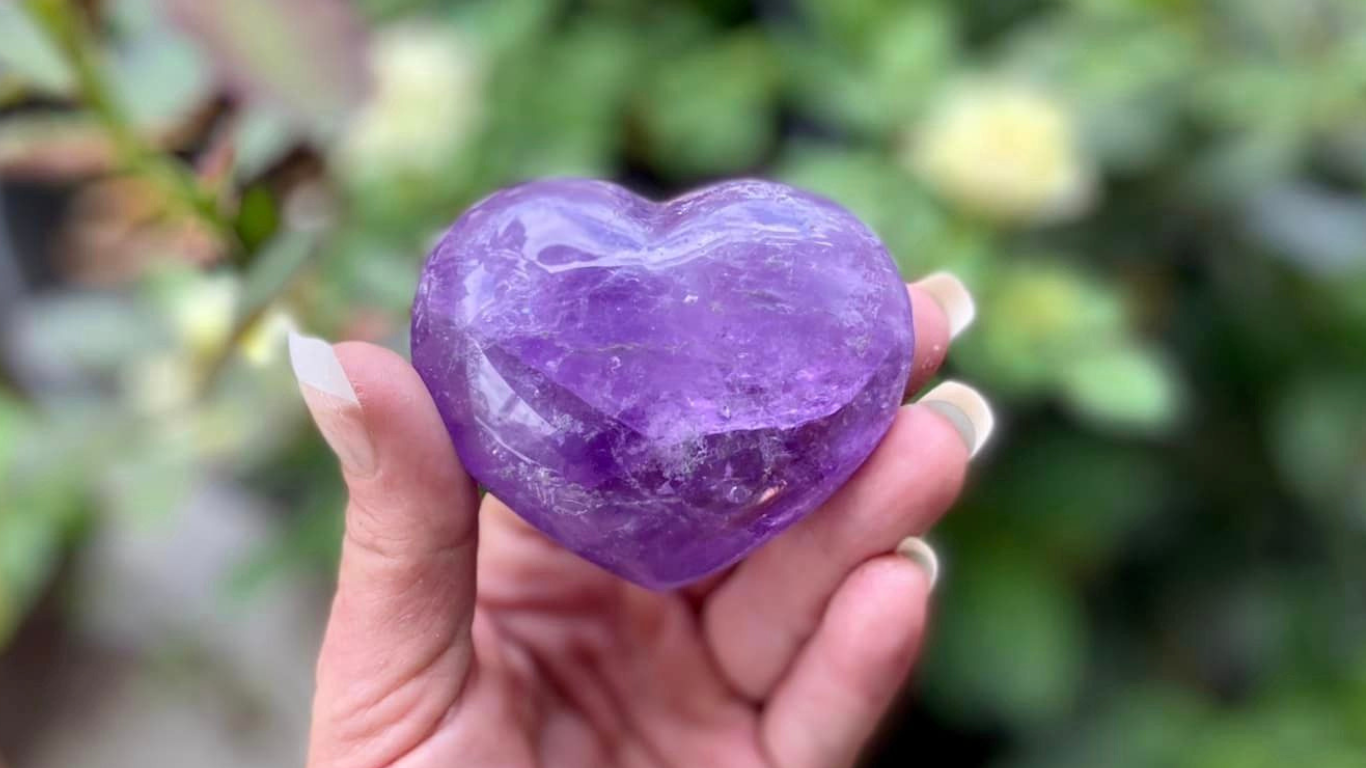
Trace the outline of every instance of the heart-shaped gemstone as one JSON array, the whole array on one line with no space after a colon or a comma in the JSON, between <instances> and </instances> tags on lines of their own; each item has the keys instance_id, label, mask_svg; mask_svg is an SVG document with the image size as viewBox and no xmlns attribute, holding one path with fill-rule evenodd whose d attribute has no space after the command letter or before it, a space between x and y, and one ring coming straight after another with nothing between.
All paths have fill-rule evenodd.
<instances>
[{"instance_id":1,"label":"heart-shaped gemstone","mask_svg":"<svg viewBox=\"0 0 1366 768\"><path fill-rule=\"evenodd\" d=\"M575 553L629 580L656 589L682 585L730 564L819 506L858 468L891 425L909 374L913 345L909 296L884 246L855 216L828 200L784 185L758 181L725 182L659 205L600 180L545 180L500 191L471 208L445 233L423 270L413 310L412 355L468 472L524 519Z\"/></svg>"}]
</instances>

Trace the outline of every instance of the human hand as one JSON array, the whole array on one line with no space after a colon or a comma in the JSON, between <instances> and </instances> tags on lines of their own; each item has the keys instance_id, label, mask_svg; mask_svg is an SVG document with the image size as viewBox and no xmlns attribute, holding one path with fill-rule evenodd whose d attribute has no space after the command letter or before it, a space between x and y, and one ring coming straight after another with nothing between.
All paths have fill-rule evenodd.
<instances>
[{"instance_id":1,"label":"human hand","mask_svg":"<svg viewBox=\"0 0 1366 768\"><path fill-rule=\"evenodd\" d=\"M920 642L935 568L932 555L918 539L957 497L969 457L991 432L991 415L980 395L961 385L943 385L913 405L903 406L879 447L848 483L821 508L726 572L679 591L657 594L624 582L557 546L489 495L482 501L457 459L434 405L417 373L400 356L377 346L294 337L290 351L305 399L321 431L340 459L350 496L337 591L319 660L308 764L314 768L378 768L388 766L604 768L608 766L826 768L851 764L905 679ZM953 334L971 321L972 301L956 280L940 275L910 286L917 337L911 392L937 371Z\"/></svg>"}]
</instances>

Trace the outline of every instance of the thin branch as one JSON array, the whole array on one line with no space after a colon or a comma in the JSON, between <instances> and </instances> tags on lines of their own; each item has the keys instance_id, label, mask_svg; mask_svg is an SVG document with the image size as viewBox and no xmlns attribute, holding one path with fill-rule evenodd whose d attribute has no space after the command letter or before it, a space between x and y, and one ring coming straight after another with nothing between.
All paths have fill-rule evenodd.
<instances>
[{"instance_id":1,"label":"thin branch","mask_svg":"<svg viewBox=\"0 0 1366 768\"><path fill-rule=\"evenodd\" d=\"M113 140L121 160L131 170L151 179L162 187L170 199L210 228L221 241L233 247L237 246L236 232L219 209L216 198L201 187L191 169L182 163L162 153L143 139L113 94L98 65L96 47L79 10L71 0L24 0L26 8L65 58L75 78L76 87L82 101L96 117Z\"/></svg>"},{"instance_id":2,"label":"thin branch","mask_svg":"<svg viewBox=\"0 0 1366 768\"><path fill-rule=\"evenodd\" d=\"M23 0L26 8L51 39L72 70L80 98L112 138L121 161L130 169L158 183L171 199L210 228L230 250L233 264L250 264L247 282L266 282L266 286L239 311L228 338L206 363L198 392L202 396L209 394L228 366L234 350L296 278L322 251L327 238L320 232L312 232L300 255L271 257L269 253L248 253L229 220L224 217L219 206L219 195L202 185L191 167L161 152L141 136L118 102L99 68L97 47L74 0Z\"/></svg>"}]
</instances>

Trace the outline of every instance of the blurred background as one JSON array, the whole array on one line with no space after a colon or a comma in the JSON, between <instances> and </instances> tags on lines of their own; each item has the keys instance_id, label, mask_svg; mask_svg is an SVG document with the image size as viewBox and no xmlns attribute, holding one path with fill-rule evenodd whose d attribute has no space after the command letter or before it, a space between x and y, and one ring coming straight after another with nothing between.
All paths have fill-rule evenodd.
<instances>
[{"instance_id":1,"label":"blurred background","mask_svg":"<svg viewBox=\"0 0 1366 768\"><path fill-rule=\"evenodd\" d=\"M955 347L948 372L982 387L1005 421L961 505L934 536L948 563L930 645L911 691L868 757L876 767L919 763L1012 768L1366 766L1366 4L1355 0L133 0L0 0L0 763L12 767L298 765L313 666L340 530L341 487L333 459L308 424L281 346L288 329L386 343L402 351L417 270L435 236L467 205L499 186L530 177L567 174L611 177L660 197L718 178L757 174L818 190L854 210L884 238L908 279L941 268L960 274L979 299L979 322Z\"/></svg>"}]
</instances>

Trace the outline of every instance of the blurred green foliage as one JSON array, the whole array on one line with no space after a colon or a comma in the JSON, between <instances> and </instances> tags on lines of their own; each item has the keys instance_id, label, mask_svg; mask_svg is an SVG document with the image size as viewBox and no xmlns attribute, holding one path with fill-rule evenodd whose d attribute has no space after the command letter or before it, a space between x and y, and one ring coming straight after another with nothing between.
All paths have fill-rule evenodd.
<instances>
[{"instance_id":1,"label":"blurred green foliage","mask_svg":"<svg viewBox=\"0 0 1366 768\"><path fill-rule=\"evenodd\" d=\"M948 563L917 711L935 732L893 732L886 760L925 741L970 743L994 766L1358 766L1366 759L1366 27L1366 6L1356 0L533 0L200 3L108 0L98 20L64 0L0 3L0 175L62 184L76 199L64 239L65 288L31 304L6 330L13 352L0 398L0 645L90 526L110 515L167 515L203 472L236 476L291 509L280 540L243 567L239 587L264 588L283 570L326 569L334 555L339 491L331 460L305 423L278 345L296 324L328 336L373 338L403 349L408 307L425 247L465 206L502 184L555 173L613 177L660 195L722 177L757 173L815 189L849 206L881 234L908 278L948 268L967 280L979 302L978 324L956 345L948 367L990 394L1004 422L964 501L934 536ZM184 201L186 179L211 202Z\"/></svg>"}]
</instances>

